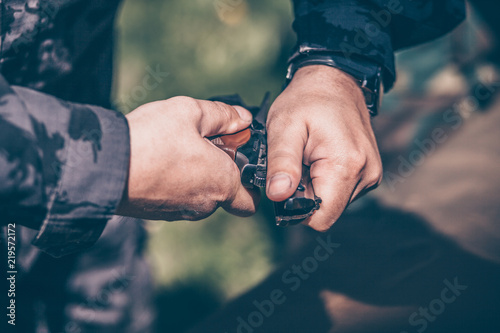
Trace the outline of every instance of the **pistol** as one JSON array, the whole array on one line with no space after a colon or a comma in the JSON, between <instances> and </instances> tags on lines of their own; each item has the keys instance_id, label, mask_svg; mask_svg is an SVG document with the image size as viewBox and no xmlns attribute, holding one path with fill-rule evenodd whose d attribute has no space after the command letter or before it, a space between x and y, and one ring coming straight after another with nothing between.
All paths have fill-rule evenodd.
<instances>
[{"instance_id":1,"label":"pistol","mask_svg":"<svg viewBox=\"0 0 500 333\"><path fill-rule=\"evenodd\" d=\"M267 144L266 121L267 113L270 106L270 94L268 91L259 107L246 106L239 95L221 96L210 98L211 101L219 101L231 105L237 105L245 108L251 112L254 117L250 127L240 132L230 135L226 135L209 138L213 144L228 154L236 162L241 174L241 181L243 186L250 189L261 188L265 188L266 184L267 162ZM286 226L295 225L305 220L320 208L321 198L316 196L313 189L308 166L303 165L302 170L302 177L298 187L292 196L284 201L274 203L275 215L275 221L278 226Z\"/></svg>"}]
</instances>

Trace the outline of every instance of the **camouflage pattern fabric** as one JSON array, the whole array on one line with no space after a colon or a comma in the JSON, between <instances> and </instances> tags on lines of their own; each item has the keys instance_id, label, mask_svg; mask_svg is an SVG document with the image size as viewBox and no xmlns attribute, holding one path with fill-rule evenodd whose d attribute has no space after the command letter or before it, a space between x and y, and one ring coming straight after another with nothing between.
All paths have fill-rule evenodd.
<instances>
[{"instance_id":1,"label":"camouflage pattern fabric","mask_svg":"<svg viewBox=\"0 0 500 333\"><path fill-rule=\"evenodd\" d=\"M9 290L6 280L8 249L8 223L16 223L16 327L1 320L0 332L119 332L148 332L152 329L153 313L151 308L152 284L149 268L143 254L146 234L141 220L112 216L125 188L129 159L129 136L127 123L122 114L109 110L112 72L113 22L119 0L89 1L62 0L46 1L18 0L8 1L0 0L0 224L0 245L2 290ZM1 308L7 308L7 292L0 299Z\"/></svg>"},{"instance_id":2,"label":"camouflage pattern fabric","mask_svg":"<svg viewBox=\"0 0 500 333\"><path fill-rule=\"evenodd\" d=\"M359 57L372 61L385 69L384 78L384 86L386 91L390 90L395 80L396 73L394 61L394 51L428 41L444 34L460 23L465 17L465 4L463 0L446 0L440 1L422 0L294 0L295 15L296 19L293 25L298 37L296 51L291 60L306 51L333 52L354 61Z\"/></svg>"},{"instance_id":3,"label":"camouflage pattern fabric","mask_svg":"<svg viewBox=\"0 0 500 333\"><path fill-rule=\"evenodd\" d=\"M113 21L118 1L77 1L71 0L45 1L1 1L1 28L0 63L3 76L0 81L0 208L3 224L16 223L40 230L33 243L53 256L62 256L90 246L97 240L107 221L112 217L123 191L128 171L129 149L128 127L123 115L99 107L73 103L79 102L108 107L111 83L111 58Z\"/></svg>"},{"instance_id":4,"label":"camouflage pattern fabric","mask_svg":"<svg viewBox=\"0 0 500 333\"><path fill-rule=\"evenodd\" d=\"M97 105L108 108L111 90L114 19L120 0L90 0L86 1L76 0L1 0L0 4L1 30L0 51L0 68L2 74L10 84L23 86L47 93L68 101Z\"/></svg>"},{"instance_id":5,"label":"camouflage pattern fabric","mask_svg":"<svg viewBox=\"0 0 500 333\"><path fill-rule=\"evenodd\" d=\"M11 88L1 79L0 84L0 134L0 205L4 224L15 223L41 229L33 243L54 256L61 256L89 246L97 240L107 220L111 218L122 195L128 171L129 152L127 123L122 115L99 107L63 102L53 97L29 89L18 87Z\"/></svg>"}]
</instances>

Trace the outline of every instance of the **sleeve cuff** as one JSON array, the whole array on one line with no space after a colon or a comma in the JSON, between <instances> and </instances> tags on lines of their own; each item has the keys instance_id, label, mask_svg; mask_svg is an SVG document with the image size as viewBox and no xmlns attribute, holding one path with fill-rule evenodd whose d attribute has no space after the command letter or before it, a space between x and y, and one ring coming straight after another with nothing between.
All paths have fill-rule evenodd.
<instances>
[{"instance_id":1,"label":"sleeve cuff","mask_svg":"<svg viewBox=\"0 0 500 333\"><path fill-rule=\"evenodd\" d=\"M21 88L16 88L16 94L21 95L28 109L33 110L34 121L43 116L44 131L53 138L60 136L64 146L57 153L57 158L44 162L44 173L58 180L47 196L48 200L47 213L38 233L32 244L56 258L90 247L100 236L107 222L113 215L122 197L128 174L130 151L130 144L128 124L125 117L119 113L94 106L66 103L50 97L41 105L29 105L39 100L40 93ZM52 147L45 147L44 153Z\"/></svg>"},{"instance_id":2,"label":"sleeve cuff","mask_svg":"<svg viewBox=\"0 0 500 333\"><path fill-rule=\"evenodd\" d=\"M328 52L338 54L351 61L361 59L374 62L384 68L384 85L386 92L392 87L395 80L395 63L390 30L388 25L375 24L370 12L377 11L377 7L365 1L350 0L346 1L326 0L314 5L307 1L296 1L295 10L295 20L293 26L297 34L297 46L291 61L296 57L307 52Z\"/></svg>"}]
</instances>

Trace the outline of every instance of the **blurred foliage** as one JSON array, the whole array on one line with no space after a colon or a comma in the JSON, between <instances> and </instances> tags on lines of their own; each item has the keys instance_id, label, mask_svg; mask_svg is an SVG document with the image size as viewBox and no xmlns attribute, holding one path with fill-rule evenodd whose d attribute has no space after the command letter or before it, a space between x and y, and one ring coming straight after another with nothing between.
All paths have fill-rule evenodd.
<instances>
[{"instance_id":1,"label":"blurred foliage","mask_svg":"<svg viewBox=\"0 0 500 333\"><path fill-rule=\"evenodd\" d=\"M258 104L264 93L269 90L276 96L281 88L286 67L286 60L294 42L294 37L291 27L291 2L287 0L268 1L264 0L185 0L126 0L118 24L118 53L117 70L118 76L115 101L122 102L126 99L137 85L141 85L147 66L155 68L159 65L162 70L170 73L169 77L156 89L150 92L144 100L136 101L135 106L148 101L180 95L185 95L197 98L207 98L213 95L240 93L248 104ZM124 112L132 111L129 106Z\"/></svg>"},{"instance_id":2,"label":"blurred foliage","mask_svg":"<svg viewBox=\"0 0 500 333\"><path fill-rule=\"evenodd\" d=\"M284 79L287 58L293 45L295 37L291 29L292 13L290 0L255 0L251 1L235 0L126 0L118 20L114 99L116 105L125 113L146 102L183 95L204 99L215 95L239 93L249 105L259 105L265 92L270 90L275 97L280 92ZM273 226L272 206L264 201L257 216L247 219L235 218L221 211L201 222L149 223L150 235L149 255L158 289L160 319L165 311L167 318L182 317L178 299L193 297L193 289L199 294L200 300L191 302L202 302L203 295L212 295L214 299L211 306L239 294L267 276L281 252L279 247L283 238L282 231ZM155 89L146 91L143 80L149 73L148 68L170 73ZM191 322L195 316L191 306L190 318ZM162 329L170 320L165 320Z\"/></svg>"}]
</instances>

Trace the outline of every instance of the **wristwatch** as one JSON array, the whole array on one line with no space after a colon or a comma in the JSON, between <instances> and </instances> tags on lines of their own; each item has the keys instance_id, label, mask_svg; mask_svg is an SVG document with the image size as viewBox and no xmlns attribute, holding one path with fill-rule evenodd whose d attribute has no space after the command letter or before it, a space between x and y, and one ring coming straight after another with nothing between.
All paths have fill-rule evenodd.
<instances>
[{"instance_id":1,"label":"wristwatch","mask_svg":"<svg viewBox=\"0 0 500 333\"><path fill-rule=\"evenodd\" d=\"M286 78L288 84L297 70L303 67L313 65L325 65L331 67L337 68L350 75L357 81L364 95L367 107L372 117L377 115L381 104L383 92L382 67L371 61L360 59L352 60L345 57L338 53L324 52L301 52L295 54L290 60Z\"/></svg>"}]
</instances>

